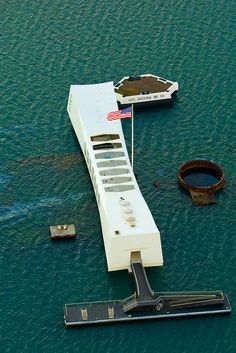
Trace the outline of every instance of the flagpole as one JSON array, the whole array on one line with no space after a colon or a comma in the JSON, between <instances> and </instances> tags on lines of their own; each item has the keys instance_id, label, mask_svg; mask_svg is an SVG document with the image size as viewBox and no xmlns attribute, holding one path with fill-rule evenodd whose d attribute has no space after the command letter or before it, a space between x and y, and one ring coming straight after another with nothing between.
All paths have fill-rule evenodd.
<instances>
[{"instance_id":1,"label":"flagpole","mask_svg":"<svg viewBox=\"0 0 236 353\"><path fill-rule=\"evenodd\" d=\"M132 132L131 145L131 163L133 171L134 171L134 112L133 103L132 105L132 113L131 117L132 123L131 128Z\"/></svg>"}]
</instances>

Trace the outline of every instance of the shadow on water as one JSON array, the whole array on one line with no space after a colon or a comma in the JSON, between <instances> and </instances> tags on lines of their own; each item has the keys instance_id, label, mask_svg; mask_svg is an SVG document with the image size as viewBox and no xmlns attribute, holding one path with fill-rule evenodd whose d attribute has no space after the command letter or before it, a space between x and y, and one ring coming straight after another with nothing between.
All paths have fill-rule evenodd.
<instances>
[{"instance_id":1,"label":"shadow on water","mask_svg":"<svg viewBox=\"0 0 236 353\"><path fill-rule=\"evenodd\" d=\"M174 106L177 100L177 98L176 98L170 102L159 102L161 103L153 102L154 103L149 102L148 104L141 104L137 106L134 106L134 113L135 111L142 112L153 112L153 108L158 108L159 113L160 112L165 111L169 111L174 108Z\"/></svg>"},{"instance_id":2,"label":"shadow on water","mask_svg":"<svg viewBox=\"0 0 236 353\"><path fill-rule=\"evenodd\" d=\"M17 163L18 162L22 165L28 165L47 164L45 163L56 165L58 164L63 168L67 167L68 168L74 165L85 161L82 152L74 152L72 153L71 153L60 155L37 156L26 158L21 158L17 159Z\"/></svg>"},{"instance_id":3,"label":"shadow on water","mask_svg":"<svg viewBox=\"0 0 236 353\"><path fill-rule=\"evenodd\" d=\"M87 197L89 193L92 194L92 192L85 191L87 192L75 193L67 193L67 195L58 195L50 197L39 197L34 199L27 202L19 202L0 204L0 210L1 214L0 219L2 221L8 220L14 218L18 219L21 217L27 216L28 213L41 208L47 208L59 206L64 204L68 200L73 201L77 201L83 198L83 197Z\"/></svg>"},{"instance_id":4,"label":"shadow on water","mask_svg":"<svg viewBox=\"0 0 236 353\"><path fill-rule=\"evenodd\" d=\"M160 180L156 180L155 182L154 180L153 186L159 190L177 190L177 183L175 182L167 182Z\"/></svg>"}]
</instances>

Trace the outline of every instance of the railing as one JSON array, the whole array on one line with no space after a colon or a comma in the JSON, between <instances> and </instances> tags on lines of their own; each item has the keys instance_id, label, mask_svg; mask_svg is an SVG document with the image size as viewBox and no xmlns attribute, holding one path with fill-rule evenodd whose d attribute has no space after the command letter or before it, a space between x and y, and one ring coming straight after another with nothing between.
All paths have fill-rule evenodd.
<instances>
[{"instance_id":1,"label":"railing","mask_svg":"<svg viewBox=\"0 0 236 353\"><path fill-rule=\"evenodd\" d=\"M127 304L129 302L134 299L136 299L136 291L135 293L128 297L122 300L121 302L123 306Z\"/></svg>"},{"instance_id":2,"label":"railing","mask_svg":"<svg viewBox=\"0 0 236 353\"><path fill-rule=\"evenodd\" d=\"M194 297L198 296L199 297L214 296L214 298L219 298L223 299L224 297L224 295L222 291L220 290L218 291L187 291L169 292L154 292L155 297L160 297L173 299L176 297L182 297L186 296L190 298L191 296Z\"/></svg>"}]
</instances>

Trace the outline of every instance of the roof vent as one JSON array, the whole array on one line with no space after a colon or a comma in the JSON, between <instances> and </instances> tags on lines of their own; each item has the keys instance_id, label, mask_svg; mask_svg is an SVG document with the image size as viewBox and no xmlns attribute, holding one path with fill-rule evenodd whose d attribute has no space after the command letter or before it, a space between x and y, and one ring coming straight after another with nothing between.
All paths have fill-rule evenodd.
<instances>
[{"instance_id":1,"label":"roof vent","mask_svg":"<svg viewBox=\"0 0 236 353\"><path fill-rule=\"evenodd\" d=\"M133 210L129 208L126 208L126 210L125 208L123 212L126 214L132 214L133 212Z\"/></svg>"},{"instance_id":2,"label":"roof vent","mask_svg":"<svg viewBox=\"0 0 236 353\"><path fill-rule=\"evenodd\" d=\"M126 219L127 222L131 223L135 221L135 217L131 216L127 216Z\"/></svg>"},{"instance_id":3,"label":"roof vent","mask_svg":"<svg viewBox=\"0 0 236 353\"><path fill-rule=\"evenodd\" d=\"M121 206L128 206L130 203L122 197L121 196L120 201Z\"/></svg>"}]
</instances>

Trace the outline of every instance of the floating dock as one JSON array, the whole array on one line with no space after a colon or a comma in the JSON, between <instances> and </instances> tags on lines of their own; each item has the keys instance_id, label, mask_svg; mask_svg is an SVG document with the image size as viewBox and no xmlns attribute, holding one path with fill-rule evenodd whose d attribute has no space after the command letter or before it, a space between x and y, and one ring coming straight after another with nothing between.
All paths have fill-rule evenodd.
<instances>
[{"instance_id":1,"label":"floating dock","mask_svg":"<svg viewBox=\"0 0 236 353\"><path fill-rule=\"evenodd\" d=\"M136 290L134 294L123 300L116 300L93 302L87 302L72 304L66 304L64 307L64 322L67 327L76 326L123 322L130 321L184 317L200 315L226 314L231 312L230 304L227 296L221 291L189 292L154 292L151 288L146 275L141 259L140 252L135 252L133 257L131 254L131 268L133 276L135 280Z\"/></svg>"},{"instance_id":2,"label":"floating dock","mask_svg":"<svg viewBox=\"0 0 236 353\"><path fill-rule=\"evenodd\" d=\"M166 305L159 309L146 311L134 312L133 313L125 312L123 306L125 301L119 300L114 300L102 302L87 302L75 304L66 304L64 308L64 320L67 327L99 324L116 323L128 321L135 321L155 319L175 318L196 316L218 314L227 314L231 312L230 304L228 298L221 293L223 292L207 292L204 294L196 292L165 292L161 293L155 292L158 309L158 302ZM187 301L189 302L193 300L192 305L188 304L181 305ZM179 307L175 304L179 301Z\"/></svg>"}]
</instances>

